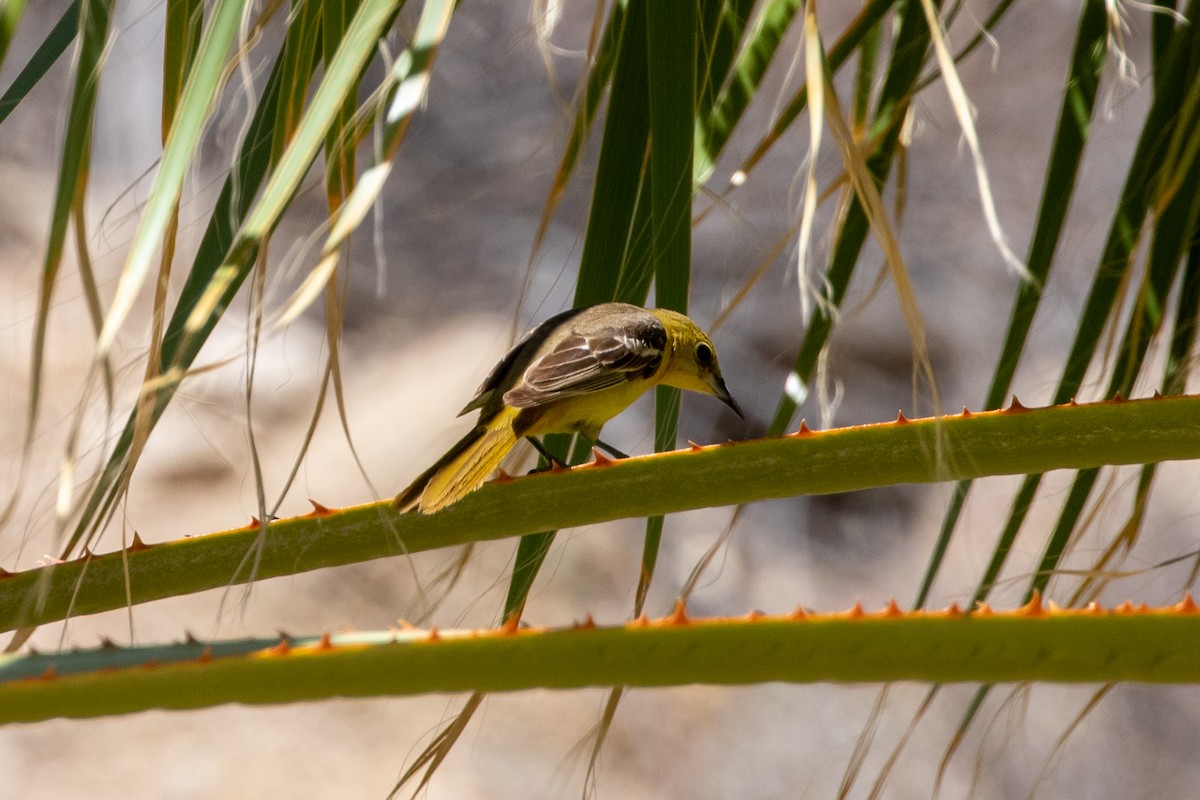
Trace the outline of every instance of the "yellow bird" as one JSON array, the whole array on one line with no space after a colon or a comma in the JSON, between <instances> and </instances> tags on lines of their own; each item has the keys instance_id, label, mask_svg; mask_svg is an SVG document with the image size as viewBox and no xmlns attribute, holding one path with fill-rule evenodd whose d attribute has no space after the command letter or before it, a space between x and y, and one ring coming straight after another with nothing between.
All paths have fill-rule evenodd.
<instances>
[{"instance_id":1,"label":"yellow bird","mask_svg":"<svg viewBox=\"0 0 1200 800\"><path fill-rule=\"evenodd\" d=\"M477 409L481 412L476 426L397 497L393 503L401 512L415 508L426 515L447 507L480 486L521 438L556 433L577 433L595 442L604 424L652 387L661 384L715 396L740 416L744 415L726 387L711 340L693 321L678 312L662 309L645 309L624 303L606 303L560 313L534 328L496 365L459 416Z\"/></svg>"}]
</instances>

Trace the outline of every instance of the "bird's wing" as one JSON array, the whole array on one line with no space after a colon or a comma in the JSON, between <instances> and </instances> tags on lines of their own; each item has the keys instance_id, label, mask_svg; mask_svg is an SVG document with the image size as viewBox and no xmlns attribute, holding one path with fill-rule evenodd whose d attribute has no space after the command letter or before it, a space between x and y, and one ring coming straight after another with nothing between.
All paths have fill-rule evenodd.
<instances>
[{"instance_id":1,"label":"bird's wing","mask_svg":"<svg viewBox=\"0 0 1200 800\"><path fill-rule=\"evenodd\" d=\"M566 310L548 319L528 331L495 366L480 385L471 401L457 415L462 416L473 410L481 409L491 401L497 390L503 391L505 383L524 372L546 340L557 328L588 309L584 308Z\"/></svg>"},{"instance_id":2,"label":"bird's wing","mask_svg":"<svg viewBox=\"0 0 1200 800\"><path fill-rule=\"evenodd\" d=\"M647 377L655 372L661 364L667 341L666 330L654 315L647 313L630 324L626 319L621 326L574 332L567 336L552 349L532 362L519 382L502 396L506 405L521 408L533 407L564 398L599 391L641 377Z\"/></svg>"}]
</instances>

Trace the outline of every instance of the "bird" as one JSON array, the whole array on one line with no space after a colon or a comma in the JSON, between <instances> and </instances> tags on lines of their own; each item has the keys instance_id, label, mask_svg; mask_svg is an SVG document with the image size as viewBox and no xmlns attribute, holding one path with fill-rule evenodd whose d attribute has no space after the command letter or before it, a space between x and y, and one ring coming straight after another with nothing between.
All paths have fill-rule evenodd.
<instances>
[{"instance_id":1,"label":"bird","mask_svg":"<svg viewBox=\"0 0 1200 800\"><path fill-rule=\"evenodd\" d=\"M529 331L494 367L458 416L479 410L477 424L392 501L395 509L430 514L449 506L481 486L522 437L537 445L536 438L551 433L577 433L596 443L604 424L631 404L647 390L659 384L712 395L744 419L743 412L726 387L711 339L688 317L670 309L645 309L631 304L611 302L568 310L549 318Z\"/></svg>"}]
</instances>

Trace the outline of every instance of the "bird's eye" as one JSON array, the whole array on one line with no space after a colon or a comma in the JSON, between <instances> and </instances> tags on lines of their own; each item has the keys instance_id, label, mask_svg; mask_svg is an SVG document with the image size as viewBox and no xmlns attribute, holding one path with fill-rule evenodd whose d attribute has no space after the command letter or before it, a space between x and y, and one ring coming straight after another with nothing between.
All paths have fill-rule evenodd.
<instances>
[{"instance_id":1,"label":"bird's eye","mask_svg":"<svg viewBox=\"0 0 1200 800\"><path fill-rule=\"evenodd\" d=\"M696 362L702 366L707 366L711 364L713 360L713 350L708 344L701 342L696 345L695 352Z\"/></svg>"}]
</instances>

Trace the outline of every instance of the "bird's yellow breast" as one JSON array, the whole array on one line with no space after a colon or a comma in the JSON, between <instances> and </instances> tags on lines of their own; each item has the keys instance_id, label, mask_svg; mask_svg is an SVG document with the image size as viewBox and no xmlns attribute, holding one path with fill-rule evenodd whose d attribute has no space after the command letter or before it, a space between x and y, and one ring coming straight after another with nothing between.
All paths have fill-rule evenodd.
<instances>
[{"instance_id":1,"label":"bird's yellow breast","mask_svg":"<svg viewBox=\"0 0 1200 800\"><path fill-rule=\"evenodd\" d=\"M523 409L515 424L521 436L540 436L551 433L579 433L594 441L599 437L600 430L610 419L623 411L645 392L660 382L667 371L670 359L665 356L658 370L650 376L637 378L609 388L570 397L535 408Z\"/></svg>"}]
</instances>

